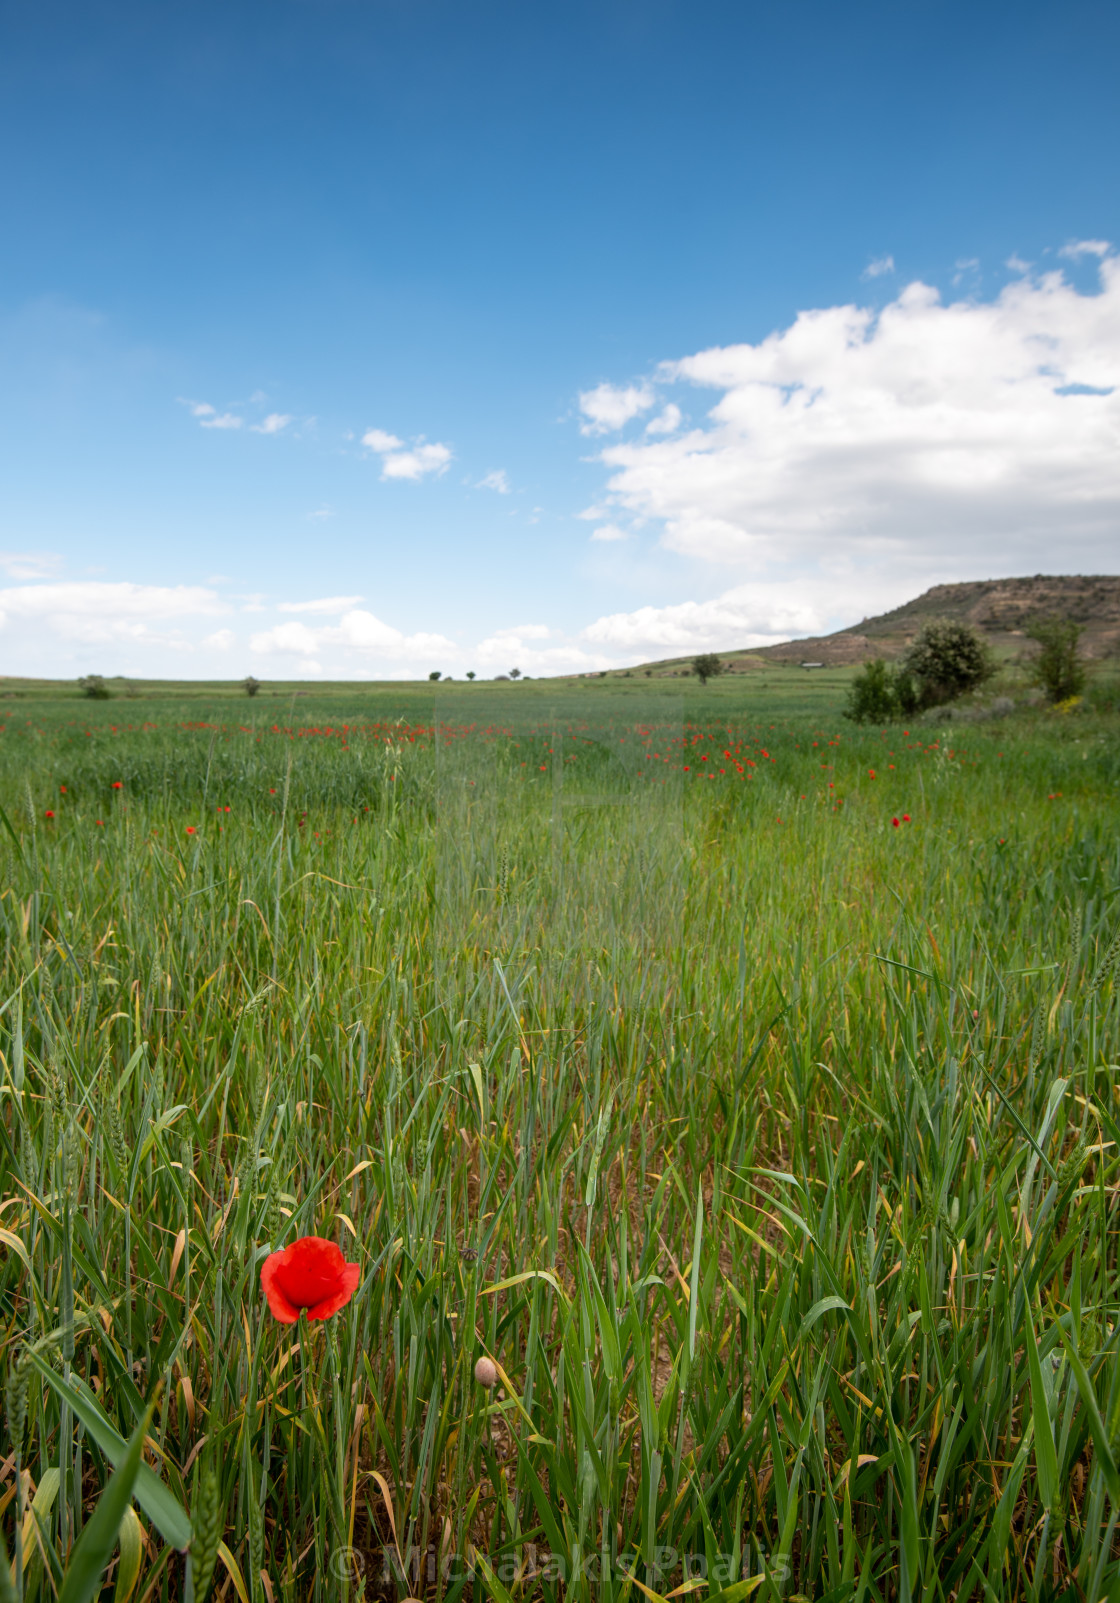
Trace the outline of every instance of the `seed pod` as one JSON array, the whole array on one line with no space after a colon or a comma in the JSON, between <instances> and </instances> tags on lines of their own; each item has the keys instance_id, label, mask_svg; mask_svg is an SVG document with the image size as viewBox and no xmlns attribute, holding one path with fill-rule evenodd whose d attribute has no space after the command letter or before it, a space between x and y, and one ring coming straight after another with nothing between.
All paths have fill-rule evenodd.
<instances>
[{"instance_id":1,"label":"seed pod","mask_svg":"<svg viewBox=\"0 0 1120 1603\"><path fill-rule=\"evenodd\" d=\"M1091 981L1089 993L1093 997L1120 963L1120 927L1118 927L1096 968Z\"/></svg>"},{"instance_id":2,"label":"seed pod","mask_svg":"<svg viewBox=\"0 0 1120 1603\"><path fill-rule=\"evenodd\" d=\"M264 1214L264 1238L270 1245L273 1250L277 1249L284 1226L284 1219L280 1204L280 1181L278 1165L275 1161L271 1164Z\"/></svg>"},{"instance_id":3,"label":"seed pod","mask_svg":"<svg viewBox=\"0 0 1120 1603\"><path fill-rule=\"evenodd\" d=\"M251 1576L253 1595L257 1595L259 1588L259 1580L263 1567L263 1554L264 1538L263 1515L255 1496L250 1495L249 1512L249 1536Z\"/></svg>"},{"instance_id":4,"label":"seed pod","mask_svg":"<svg viewBox=\"0 0 1120 1603\"><path fill-rule=\"evenodd\" d=\"M486 1389L491 1389L496 1383L498 1379L498 1373L497 1368L493 1360L486 1356L481 1356L476 1362L474 1368L474 1377L477 1383Z\"/></svg>"},{"instance_id":5,"label":"seed pod","mask_svg":"<svg viewBox=\"0 0 1120 1603\"><path fill-rule=\"evenodd\" d=\"M201 1476L192 1519L193 1533L191 1548L195 1603L205 1603L216 1563L223 1525L217 1479L212 1468L208 1467Z\"/></svg>"},{"instance_id":6,"label":"seed pod","mask_svg":"<svg viewBox=\"0 0 1120 1603\"><path fill-rule=\"evenodd\" d=\"M106 1087L106 1093L102 1101L101 1107L107 1142L118 1170L122 1176L127 1173L131 1159L131 1152L125 1136L118 1106L110 1091Z\"/></svg>"},{"instance_id":7,"label":"seed pod","mask_svg":"<svg viewBox=\"0 0 1120 1603\"><path fill-rule=\"evenodd\" d=\"M18 1458L21 1454L28 1406L28 1376L26 1363L20 1353L9 1362L6 1391L6 1415L11 1446Z\"/></svg>"}]
</instances>

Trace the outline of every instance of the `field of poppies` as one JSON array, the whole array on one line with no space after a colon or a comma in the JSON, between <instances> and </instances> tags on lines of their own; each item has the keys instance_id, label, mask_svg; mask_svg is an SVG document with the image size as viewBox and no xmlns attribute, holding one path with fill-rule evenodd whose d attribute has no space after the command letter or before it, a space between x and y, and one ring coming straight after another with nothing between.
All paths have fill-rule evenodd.
<instances>
[{"instance_id":1,"label":"field of poppies","mask_svg":"<svg viewBox=\"0 0 1120 1603\"><path fill-rule=\"evenodd\" d=\"M875 1600L1105 1599L1120 1593L1120 973L1120 744L1115 714L1030 712L992 723L856 729L828 705L627 693L611 688L331 692L300 700L6 700L0 733L0 1339L5 1419L0 1458L0 1600L530 1599Z\"/></svg>"}]
</instances>

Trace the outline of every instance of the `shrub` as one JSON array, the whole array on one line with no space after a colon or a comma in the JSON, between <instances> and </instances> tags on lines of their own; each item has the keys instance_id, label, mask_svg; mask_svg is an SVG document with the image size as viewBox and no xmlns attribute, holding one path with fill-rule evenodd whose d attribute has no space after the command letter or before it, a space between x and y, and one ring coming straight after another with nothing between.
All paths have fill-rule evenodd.
<instances>
[{"instance_id":1,"label":"shrub","mask_svg":"<svg viewBox=\"0 0 1120 1603\"><path fill-rule=\"evenodd\" d=\"M972 626L947 619L938 619L925 624L902 658L901 671L916 679L920 704L926 707L940 705L979 687L995 673L995 665L989 647Z\"/></svg>"},{"instance_id":2,"label":"shrub","mask_svg":"<svg viewBox=\"0 0 1120 1603\"><path fill-rule=\"evenodd\" d=\"M256 696L261 688L261 683L251 674L246 676L243 682L246 693L250 698Z\"/></svg>"},{"instance_id":3,"label":"shrub","mask_svg":"<svg viewBox=\"0 0 1120 1603\"><path fill-rule=\"evenodd\" d=\"M718 655L711 653L702 653L695 657L692 665L693 671L700 680L702 685L706 685L708 679L719 675L723 670L724 666Z\"/></svg>"},{"instance_id":4,"label":"shrub","mask_svg":"<svg viewBox=\"0 0 1120 1603\"><path fill-rule=\"evenodd\" d=\"M1072 620L1055 617L1045 617L1032 620L1027 629L1027 636L1039 644L1040 650L1032 665L1031 679L1041 689L1050 703L1056 705L1080 695L1086 686L1086 669L1077 649L1083 628Z\"/></svg>"},{"instance_id":5,"label":"shrub","mask_svg":"<svg viewBox=\"0 0 1120 1603\"><path fill-rule=\"evenodd\" d=\"M436 682L440 680L442 671L436 670L430 672L428 677L430 682Z\"/></svg>"},{"instance_id":6,"label":"shrub","mask_svg":"<svg viewBox=\"0 0 1120 1603\"><path fill-rule=\"evenodd\" d=\"M91 699L110 699L111 693L102 675L91 674L78 679L79 686L86 696Z\"/></svg>"},{"instance_id":7,"label":"shrub","mask_svg":"<svg viewBox=\"0 0 1120 1603\"><path fill-rule=\"evenodd\" d=\"M883 723L893 718L899 710L895 675L883 659L876 658L867 663L851 682L844 716L855 723Z\"/></svg>"}]
</instances>

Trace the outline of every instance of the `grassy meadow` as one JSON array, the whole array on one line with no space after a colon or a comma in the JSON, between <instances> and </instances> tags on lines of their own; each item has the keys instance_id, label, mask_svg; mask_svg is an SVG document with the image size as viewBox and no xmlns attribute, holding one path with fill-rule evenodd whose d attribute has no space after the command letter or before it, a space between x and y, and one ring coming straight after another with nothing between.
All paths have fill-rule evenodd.
<instances>
[{"instance_id":1,"label":"grassy meadow","mask_svg":"<svg viewBox=\"0 0 1120 1603\"><path fill-rule=\"evenodd\" d=\"M668 695L673 686L343 687L235 698L199 688L94 703L32 685L1 703L0 1330L7 1407L0 1467L0 1598L199 1599L242 1599L630 1599L1087 1600L1120 1595L1120 1039L1120 746L1115 713L1030 711L989 723L858 729L839 717L843 676L775 672ZM358 1293L331 1321L279 1325L261 1295L260 1264L271 1249L309 1233L333 1239L362 1271ZM481 1356L494 1360L497 1385L473 1378Z\"/></svg>"}]
</instances>

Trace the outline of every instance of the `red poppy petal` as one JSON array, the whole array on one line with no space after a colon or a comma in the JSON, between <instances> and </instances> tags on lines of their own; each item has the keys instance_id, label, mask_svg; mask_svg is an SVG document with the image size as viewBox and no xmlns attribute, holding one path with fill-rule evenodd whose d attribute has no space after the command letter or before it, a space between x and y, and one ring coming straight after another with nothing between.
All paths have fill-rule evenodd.
<instances>
[{"instance_id":1,"label":"red poppy petal","mask_svg":"<svg viewBox=\"0 0 1120 1603\"><path fill-rule=\"evenodd\" d=\"M291 1304L280 1287L276 1284L276 1274L284 1255L284 1251L276 1251L268 1256L261 1268L261 1284L271 1312L278 1321L289 1325L297 1323L300 1310Z\"/></svg>"},{"instance_id":2,"label":"red poppy petal","mask_svg":"<svg viewBox=\"0 0 1120 1603\"><path fill-rule=\"evenodd\" d=\"M361 1267L357 1264L344 1263L339 1289L324 1301L307 1310L308 1320L323 1320L330 1317L350 1301L361 1279Z\"/></svg>"},{"instance_id":3,"label":"red poppy petal","mask_svg":"<svg viewBox=\"0 0 1120 1603\"><path fill-rule=\"evenodd\" d=\"M277 1269L278 1283L288 1301L296 1307L312 1308L331 1297L338 1291L345 1266L343 1255L335 1242L313 1236L297 1238L284 1251L283 1258Z\"/></svg>"}]
</instances>

